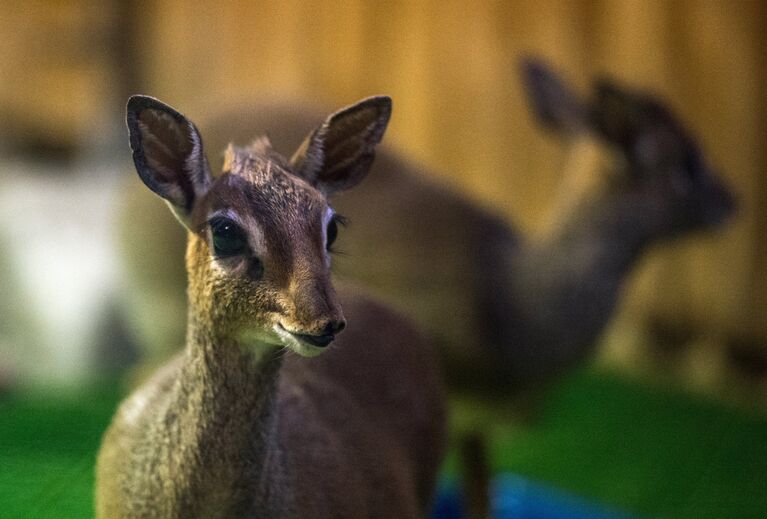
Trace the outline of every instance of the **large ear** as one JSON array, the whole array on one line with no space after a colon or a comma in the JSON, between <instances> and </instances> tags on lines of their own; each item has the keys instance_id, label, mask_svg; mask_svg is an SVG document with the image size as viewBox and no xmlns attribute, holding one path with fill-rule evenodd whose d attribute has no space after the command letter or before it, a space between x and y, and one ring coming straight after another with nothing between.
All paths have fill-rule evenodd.
<instances>
[{"instance_id":1,"label":"large ear","mask_svg":"<svg viewBox=\"0 0 767 519\"><path fill-rule=\"evenodd\" d=\"M127 122L135 166L141 179L151 190L166 200L181 223L188 227L188 220L194 204L207 190L211 181L210 171L203 151L201 138L197 129L191 121L169 106L151 97L135 95L129 99L127 107Z\"/></svg>"},{"instance_id":2,"label":"large ear","mask_svg":"<svg viewBox=\"0 0 767 519\"><path fill-rule=\"evenodd\" d=\"M291 160L295 173L319 189L327 194L350 188L359 183L369 170L375 155L375 146L381 141L391 115L391 98L384 96L375 96L363 100L354 105L344 108L328 117L325 122L312 132L305 140Z\"/></svg>"},{"instance_id":3,"label":"large ear","mask_svg":"<svg viewBox=\"0 0 767 519\"><path fill-rule=\"evenodd\" d=\"M603 138L619 147L626 152L630 152L635 142L645 115L641 98L610 80L600 78L595 85L596 98L593 113L593 118L596 129Z\"/></svg>"},{"instance_id":4,"label":"large ear","mask_svg":"<svg viewBox=\"0 0 767 519\"><path fill-rule=\"evenodd\" d=\"M543 125L552 130L569 133L576 133L586 131L589 127L589 119L587 106L572 88L548 66L540 60L533 58L527 58L522 61L521 69L524 87L529 99L530 104L535 114Z\"/></svg>"}]
</instances>

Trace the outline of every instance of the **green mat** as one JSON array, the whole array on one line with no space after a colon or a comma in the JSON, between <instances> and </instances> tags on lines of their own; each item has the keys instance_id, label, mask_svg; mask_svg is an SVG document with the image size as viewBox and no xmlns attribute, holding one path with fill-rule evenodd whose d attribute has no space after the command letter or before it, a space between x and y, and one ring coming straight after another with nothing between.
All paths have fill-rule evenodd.
<instances>
[{"instance_id":1,"label":"green mat","mask_svg":"<svg viewBox=\"0 0 767 519\"><path fill-rule=\"evenodd\" d=\"M645 517L678 518L728 518L767 517L767 420L684 395L621 379L611 375L586 371L574 375L553 390L534 426L494 425L492 447L495 469L514 472ZM99 441L119 398L118 391L110 386L71 395L56 395L37 393L0 399L0 518L83 518L92 515L93 464ZM455 469L454 456L450 457L446 470Z\"/></svg>"},{"instance_id":2,"label":"green mat","mask_svg":"<svg viewBox=\"0 0 767 519\"><path fill-rule=\"evenodd\" d=\"M109 421L119 398L118 391L112 388L99 388L67 395L36 393L0 398L0 518L84 518L92 516L92 499L95 457L102 433Z\"/></svg>"},{"instance_id":3,"label":"green mat","mask_svg":"<svg viewBox=\"0 0 767 519\"><path fill-rule=\"evenodd\" d=\"M708 402L671 392L629 383L616 377L593 375L575 377L562 387L548 404L535 428L512 431L507 429L496 436L493 452L501 467L553 484L603 503L608 503L647 517L670 518L766 518L767 512L767 418L748 415Z\"/></svg>"}]
</instances>

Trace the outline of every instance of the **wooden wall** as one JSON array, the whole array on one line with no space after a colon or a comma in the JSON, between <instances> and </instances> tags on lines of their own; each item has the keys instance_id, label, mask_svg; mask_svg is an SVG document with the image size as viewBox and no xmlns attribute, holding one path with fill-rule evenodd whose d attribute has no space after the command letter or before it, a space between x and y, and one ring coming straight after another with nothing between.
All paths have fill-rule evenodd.
<instances>
[{"instance_id":1,"label":"wooden wall","mask_svg":"<svg viewBox=\"0 0 767 519\"><path fill-rule=\"evenodd\" d=\"M519 57L529 53L544 56L584 88L593 74L608 74L664 95L699 136L713 161L736 188L744 205L736 223L720 235L692 240L659 252L640 269L631 304L727 327L759 327L767 314L767 251L757 211L767 193L763 180L765 165L765 66L767 11L760 1L558 0L477 1L435 0L318 2L294 0L274 2L171 1L142 3L140 49L143 79L147 91L171 100L191 113L206 111L213 104L266 93L312 97L336 106L373 93L388 93L395 99L395 115L387 139L444 175L449 183L503 212L526 229L537 228L559 183L562 156L556 141L537 130L526 108L517 70Z\"/></svg>"},{"instance_id":2,"label":"wooden wall","mask_svg":"<svg viewBox=\"0 0 767 519\"><path fill-rule=\"evenodd\" d=\"M658 251L644 263L632 285L628 307L649 308L716 326L767 333L767 263L765 154L767 109L764 82L767 77L767 6L758 0L519 0L509 1L407 0L322 2L318 1L135 0L106 3L71 1L30 3L37 10L0 24L1 30L18 34L20 19L40 20L43 27L57 8L73 19L70 38L48 44L73 49L73 64L52 57L31 63L19 58L27 49L16 49L16 61L9 61L9 48L1 50L0 110L24 110L32 120L52 111L61 115L55 122L63 133L61 121L94 118L88 99L110 100L110 93L141 89L200 117L216 106L266 94L308 97L339 106L374 93L387 93L395 99L395 113L387 140L442 174L446 182L505 214L524 229L537 230L560 180L562 156L557 141L539 131L527 111L517 71L519 57L531 52L547 59L583 88L594 74L606 74L663 94L699 136L713 161L738 192L743 206L736 222L724 232ZM101 18L118 42L107 63L86 37ZM40 32L31 29L17 41L39 42ZM87 12L102 14L94 22Z\"/></svg>"},{"instance_id":3,"label":"wooden wall","mask_svg":"<svg viewBox=\"0 0 767 519\"><path fill-rule=\"evenodd\" d=\"M74 148L94 139L94 132L103 129L111 115L111 92L114 87L113 35L117 32L111 3L94 0L24 0L20 2L3 2L0 12L0 117L0 149L14 146L29 147L40 146L44 151Z\"/></svg>"}]
</instances>

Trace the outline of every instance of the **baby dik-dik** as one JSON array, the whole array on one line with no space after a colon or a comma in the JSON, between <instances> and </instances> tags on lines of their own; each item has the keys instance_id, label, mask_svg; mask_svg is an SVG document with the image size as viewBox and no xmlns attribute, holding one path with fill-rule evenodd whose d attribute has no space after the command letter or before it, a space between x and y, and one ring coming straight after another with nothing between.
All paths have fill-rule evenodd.
<instances>
[{"instance_id":1,"label":"baby dik-dik","mask_svg":"<svg viewBox=\"0 0 767 519\"><path fill-rule=\"evenodd\" d=\"M97 518L144 517L283 517L310 518L423 517L428 508L443 447L444 411L440 383L432 351L407 322L376 303L344 291L337 295L330 280L330 251L338 230L339 218L328 205L327 195L356 185L368 171L390 115L391 103L388 97L373 97L333 114L311 133L290 161L274 151L265 137L244 148L228 147L222 174L211 176L197 128L179 112L150 97L133 96L128 103L127 120L135 165L143 183L165 200L188 232L187 266L189 307L186 349L122 404L103 440L97 466L96 507Z\"/></svg>"}]
</instances>

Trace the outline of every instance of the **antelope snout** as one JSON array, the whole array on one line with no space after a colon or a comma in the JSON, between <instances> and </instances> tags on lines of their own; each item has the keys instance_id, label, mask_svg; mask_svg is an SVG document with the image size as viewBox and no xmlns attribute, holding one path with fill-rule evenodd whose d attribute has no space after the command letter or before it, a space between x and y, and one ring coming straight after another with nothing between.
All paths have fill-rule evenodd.
<instances>
[{"instance_id":1,"label":"antelope snout","mask_svg":"<svg viewBox=\"0 0 767 519\"><path fill-rule=\"evenodd\" d=\"M292 282L280 324L281 329L288 333L289 337L283 335L287 344L295 348L299 354L311 356L317 354L334 340L337 334L345 328L346 324L342 308L327 273L297 268L296 271L303 275L296 275Z\"/></svg>"},{"instance_id":2,"label":"antelope snout","mask_svg":"<svg viewBox=\"0 0 767 519\"><path fill-rule=\"evenodd\" d=\"M318 347L325 347L331 343L335 338L336 334L340 333L344 329L346 324L342 318L338 320L330 320L316 332L310 333L291 332L297 339Z\"/></svg>"},{"instance_id":3,"label":"antelope snout","mask_svg":"<svg viewBox=\"0 0 767 519\"><path fill-rule=\"evenodd\" d=\"M345 320L342 318L338 318L340 319L332 320L328 321L323 331L325 335L326 334L334 335L341 332L345 328L346 324Z\"/></svg>"},{"instance_id":4,"label":"antelope snout","mask_svg":"<svg viewBox=\"0 0 767 519\"><path fill-rule=\"evenodd\" d=\"M316 348L324 348L335 340L337 334L341 332L346 326L346 321L342 318L328 319L317 323L313 326L302 327L300 326L287 326L281 323L277 325L282 334L286 334L292 338L292 342L296 343L298 353L309 355L313 355L311 349L307 351L306 346L313 346Z\"/></svg>"}]
</instances>

